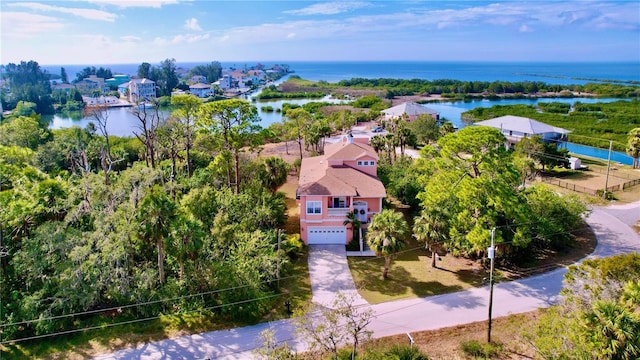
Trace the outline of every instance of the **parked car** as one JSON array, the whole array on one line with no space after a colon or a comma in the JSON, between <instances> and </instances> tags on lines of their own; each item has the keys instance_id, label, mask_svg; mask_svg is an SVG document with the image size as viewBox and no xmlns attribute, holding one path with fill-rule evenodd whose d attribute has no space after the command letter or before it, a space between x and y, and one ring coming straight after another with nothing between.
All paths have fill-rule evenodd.
<instances>
[{"instance_id":1,"label":"parked car","mask_svg":"<svg viewBox=\"0 0 640 360\"><path fill-rule=\"evenodd\" d=\"M381 126L378 126L374 127L371 131L375 133L380 132L382 132L384 130Z\"/></svg>"}]
</instances>

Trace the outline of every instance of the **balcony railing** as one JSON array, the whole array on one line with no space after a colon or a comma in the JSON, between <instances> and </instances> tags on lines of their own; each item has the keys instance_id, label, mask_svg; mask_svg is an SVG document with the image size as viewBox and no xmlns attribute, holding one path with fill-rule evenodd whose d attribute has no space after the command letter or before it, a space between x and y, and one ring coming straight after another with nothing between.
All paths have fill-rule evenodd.
<instances>
[{"instance_id":1,"label":"balcony railing","mask_svg":"<svg viewBox=\"0 0 640 360\"><path fill-rule=\"evenodd\" d=\"M351 211L350 208L328 208L327 211L328 216L335 217L346 217L347 214Z\"/></svg>"}]
</instances>

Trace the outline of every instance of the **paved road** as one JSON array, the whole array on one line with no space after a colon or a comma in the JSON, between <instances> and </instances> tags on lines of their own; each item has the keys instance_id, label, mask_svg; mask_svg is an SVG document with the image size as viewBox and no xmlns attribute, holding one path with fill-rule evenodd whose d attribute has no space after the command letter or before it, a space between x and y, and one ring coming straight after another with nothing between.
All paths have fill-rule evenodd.
<instances>
[{"instance_id":1,"label":"paved road","mask_svg":"<svg viewBox=\"0 0 640 360\"><path fill-rule=\"evenodd\" d=\"M371 306L376 316L370 327L376 337L434 329L477 321L487 320L488 286L454 293L425 298L395 301ZM274 330L279 341L287 341L297 351L304 351L307 345L300 339L295 337L293 327L287 319L275 322L235 329L211 332L150 343L135 349L124 350L100 357L98 359L195 359L201 358L220 359L249 359L254 357L251 350L261 345L257 335L269 326ZM554 271L525 279L496 285L494 291L494 302L493 313L495 317L530 311L542 307L547 307L557 301L566 269L559 269ZM595 208L587 220L599 239L595 252L589 257L600 257L629 252L640 252L640 237L627 225L634 219L640 219L640 201L623 207ZM620 210L626 211L622 221L617 216Z\"/></svg>"}]
</instances>

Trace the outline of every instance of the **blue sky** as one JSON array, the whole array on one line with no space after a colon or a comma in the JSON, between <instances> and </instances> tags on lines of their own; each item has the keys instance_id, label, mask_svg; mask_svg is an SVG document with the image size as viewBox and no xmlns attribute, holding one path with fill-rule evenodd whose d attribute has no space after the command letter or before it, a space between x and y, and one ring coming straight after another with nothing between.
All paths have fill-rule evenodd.
<instances>
[{"instance_id":1,"label":"blue sky","mask_svg":"<svg viewBox=\"0 0 640 360\"><path fill-rule=\"evenodd\" d=\"M379 61L391 60L424 61L640 61L640 1L635 1L387 1L230 1L160 0L12 1L2 0L0 4L1 36L0 63L35 60L42 64L103 64L156 62L173 57L179 62L240 61Z\"/></svg>"}]
</instances>

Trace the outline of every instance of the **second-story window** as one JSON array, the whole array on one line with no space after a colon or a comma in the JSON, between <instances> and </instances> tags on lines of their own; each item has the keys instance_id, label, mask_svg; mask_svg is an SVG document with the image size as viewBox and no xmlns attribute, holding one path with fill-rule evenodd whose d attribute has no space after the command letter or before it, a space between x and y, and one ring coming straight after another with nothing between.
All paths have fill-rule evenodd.
<instances>
[{"instance_id":1,"label":"second-story window","mask_svg":"<svg viewBox=\"0 0 640 360\"><path fill-rule=\"evenodd\" d=\"M322 212L322 202L320 201L307 201L306 204L306 213L309 214L321 214Z\"/></svg>"}]
</instances>

